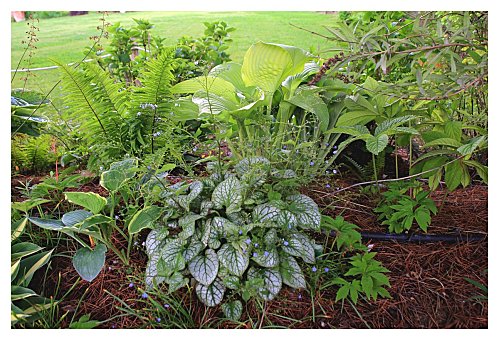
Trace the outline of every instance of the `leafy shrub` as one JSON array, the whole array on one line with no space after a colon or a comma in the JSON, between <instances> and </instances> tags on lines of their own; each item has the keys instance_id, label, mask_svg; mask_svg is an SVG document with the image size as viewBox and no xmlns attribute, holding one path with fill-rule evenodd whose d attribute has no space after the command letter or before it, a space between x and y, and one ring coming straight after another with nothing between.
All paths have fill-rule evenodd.
<instances>
[{"instance_id":1,"label":"leafy shrub","mask_svg":"<svg viewBox=\"0 0 499 340\"><path fill-rule=\"evenodd\" d=\"M305 288L307 284L299 263L315 264L316 254L321 248L305 234L305 230L319 230L321 216L317 206L311 198L301 194L269 192L263 184L274 176L292 176L290 171L283 173L271 168L268 160L264 158L247 158L235 165L236 173L215 173L209 178L189 183L180 182L161 191L163 206L148 206L138 212L129 224L129 231L134 234L147 227L153 229L148 235L145 244L149 259L146 270L146 285L150 287L163 283L167 284L170 293L188 284L190 275L195 279L196 292L200 300L208 306L219 305L227 294L226 301L222 308L228 317L237 319L242 310L239 295L245 302L254 296L269 301L278 294L284 284L294 288ZM152 181L151 185L161 187L159 183Z\"/></svg>"}]
</instances>

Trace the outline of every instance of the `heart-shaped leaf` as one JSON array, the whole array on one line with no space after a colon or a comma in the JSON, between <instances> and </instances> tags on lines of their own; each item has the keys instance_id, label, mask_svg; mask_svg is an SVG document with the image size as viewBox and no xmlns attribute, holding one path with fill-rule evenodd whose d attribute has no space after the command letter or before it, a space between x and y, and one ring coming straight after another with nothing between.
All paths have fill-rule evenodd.
<instances>
[{"instance_id":1,"label":"heart-shaped leaf","mask_svg":"<svg viewBox=\"0 0 499 340\"><path fill-rule=\"evenodd\" d=\"M282 254L279 268L284 283L293 288L299 289L302 288L306 288L306 283L305 278L300 267L294 257L287 255Z\"/></svg>"},{"instance_id":2,"label":"heart-shaped leaf","mask_svg":"<svg viewBox=\"0 0 499 340\"><path fill-rule=\"evenodd\" d=\"M243 201L242 188L240 181L234 177L229 177L218 185L214 190L212 196L212 201L215 208L220 209L225 206L227 209L227 213L238 211Z\"/></svg>"},{"instance_id":3,"label":"heart-shaped leaf","mask_svg":"<svg viewBox=\"0 0 499 340\"><path fill-rule=\"evenodd\" d=\"M161 207L155 206L148 206L141 210L136 213L132 218L128 226L129 234L133 234L137 233L146 228L153 228L153 223L160 217L163 210Z\"/></svg>"},{"instance_id":4,"label":"heart-shaped leaf","mask_svg":"<svg viewBox=\"0 0 499 340\"><path fill-rule=\"evenodd\" d=\"M222 246L218 252L218 258L221 264L228 269L229 272L237 276L242 276L249 264L249 259L248 255L237 249L232 246L231 244L227 243Z\"/></svg>"},{"instance_id":5,"label":"heart-shaped leaf","mask_svg":"<svg viewBox=\"0 0 499 340\"><path fill-rule=\"evenodd\" d=\"M72 260L73 266L80 276L85 280L91 282L99 273L103 267L105 262L106 253L107 249L105 245L100 243L92 250L85 248L81 248L77 250Z\"/></svg>"},{"instance_id":6,"label":"heart-shaped leaf","mask_svg":"<svg viewBox=\"0 0 499 340\"><path fill-rule=\"evenodd\" d=\"M242 314L243 308L241 301L237 300L233 301L232 301L222 304L221 307L225 316L229 319L234 321L238 321L240 318Z\"/></svg>"},{"instance_id":7,"label":"heart-shaped leaf","mask_svg":"<svg viewBox=\"0 0 499 340\"><path fill-rule=\"evenodd\" d=\"M320 227L321 215L318 207L316 203L309 197L305 195L301 194L287 196L286 200L289 204L288 208L287 210L293 213L296 217L297 225L302 228L308 228L319 229Z\"/></svg>"},{"instance_id":8,"label":"heart-shaped leaf","mask_svg":"<svg viewBox=\"0 0 499 340\"><path fill-rule=\"evenodd\" d=\"M188 266L191 273L196 280L202 284L206 286L210 285L215 279L217 275L219 267L219 263L217 255L214 250L210 249L206 249L205 254L198 255L194 257L191 261Z\"/></svg>"},{"instance_id":9,"label":"heart-shaped leaf","mask_svg":"<svg viewBox=\"0 0 499 340\"><path fill-rule=\"evenodd\" d=\"M263 279L264 285L258 289L257 293L262 299L267 300L271 300L278 294L281 289L282 285L282 281L281 274L277 270L273 269L258 269L254 267L250 267L248 271L248 280L259 279Z\"/></svg>"},{"instance_id":10,"label":"heart-shaped leaf","mask_svg":"<svg viewBox=\"0 0 499 340\"><path fill-rule=\"evenodd\" d=\"M210 307L216 306L222 301L224 293L226 288L223 284L221 280L217 278L212 284L208 285L204 285L199 282L196 286L196 293L200 300L206 305Z\"/></svg>"}]
</instances>

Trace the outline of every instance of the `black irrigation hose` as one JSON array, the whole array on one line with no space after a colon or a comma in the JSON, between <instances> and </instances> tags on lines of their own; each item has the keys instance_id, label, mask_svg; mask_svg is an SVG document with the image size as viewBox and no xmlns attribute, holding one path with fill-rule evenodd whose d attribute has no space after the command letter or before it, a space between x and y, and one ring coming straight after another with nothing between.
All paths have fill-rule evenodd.
<instances>
[{"instance_id":1,"label":"black irrigation hose","mask_svg":"<svg viewBox=\"0 0 499 340\"><path fill-rule=\"evenodd\" d=\"M390 241L391 240L401 242L417 242L421 243L434 242L446 242L450 243L467 242L476 242L484 240L487 236L483 234L473 234L469 233L459 234L449 234L445 235L429 234L406 234L384 233L365 232L361 232L361 239L368 240ZM333 237L337 234L332 230L331 234Z\"/></svg>"}]
</instances>

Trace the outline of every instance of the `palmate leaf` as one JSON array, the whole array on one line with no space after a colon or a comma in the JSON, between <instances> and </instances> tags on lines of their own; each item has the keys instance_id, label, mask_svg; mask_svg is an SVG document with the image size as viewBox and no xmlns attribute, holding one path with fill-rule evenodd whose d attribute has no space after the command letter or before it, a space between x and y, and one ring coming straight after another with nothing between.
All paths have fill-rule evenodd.
<instances>
[{"instance_id":1,"label":"palmate leaf","mask_svg":"<svg viewBox=\"0 0 499 340\"><path fill-rule=\"evenodd\" d=\"M219 267L219 262L218 257L214 250L210 249L207 249L204 254L198 255L193 258L189 263L188 267L190 272L197 281L206 286L210 285L215 279L217 275Z\"/></svg>"},{"instance_id":2,"label":"palmate leaf","mask_svg":"<svg viewBox=\"0 0 499 340\"><path fill-rule=\"evenodd\" d=\"M297 261L292 256L288 255L282 254L280 260L279 270L281 274L283 282L290 287L298 289L302 288L306 288L306 283L305 278L299 265Z\"/></svg>"},{"instance_id":3,"label":"palmate leaf","mask_svg":"<svg viewBox=\"0 0 499 340\"><path fill-rule=\"evenodd\" d=\"M267 301L272 299L278 294L281 289L282 285L282 280L281 275L278 270L274 269L268 269L264 268L258 269L254 267L250 267L247 274L249 280L262 279L264 284L262 287L258 288L257 292L258 296Z\"/></svg>"},{"instance_id":4,"label":"palmate leaf","mask_svg":"<svg viewBox=\"0 0 499 340\"><path fill-rule=\"evenodd\" d=\"M242 303L238 300L234 300L223 304L221 306L223 312L225 316L229 319L233 321L238 321L241 317L243 309Z\"/></svg>"},{"instance_id":5,"label":"palmate leaf","mask_svg":"<svg viewBox=\"0 0 499 340\"><path fill-rule=\"evenodd\" d=\"M239 210L243 200L242 186L238 179L234 177L229 177L218 185L213 192L211 201L213 202L215 208L222 209L225 205L227 213L235 212Z\"/></svg>"},{"instance_id":6,"label":"palmate leaf","mask_svg":"<svg viewBox=\"0 0 499 340\"><path fill-rule=\"evenodd\" d=\"M216 306L222 301L226 288L223 284L221 280L218 278L210 284L206 285L199 283L196 286L196 293L199 299L206 305L210 307Z\"/></svg>"},{"instance_id":7,"label":"palmate leaf","mask_svg":"<svg viewBox=\"0 0 499 340\"><path fill-rule=\"evenodd\" d=\"M241 277L246 270L249 264L249 258L248 254L243 253L242 249L237 249L233 246L231 244L227 243L220 248L217 253L219 262L232 274Z\"/></svg>"}]
</instances>

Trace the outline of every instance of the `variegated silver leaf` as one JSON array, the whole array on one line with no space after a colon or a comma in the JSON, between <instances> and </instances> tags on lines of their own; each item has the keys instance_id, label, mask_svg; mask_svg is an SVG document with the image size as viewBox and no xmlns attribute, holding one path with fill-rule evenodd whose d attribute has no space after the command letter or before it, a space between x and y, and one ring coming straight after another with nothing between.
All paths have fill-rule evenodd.
<instances>
[{"instance_id":1,"label":"variegated silver leaf","mask_svg":"<svg viewBox=\"0 0 499 340\"><path fill-rule=\"evenodd\" d=\"M268 249L254 253L251 259L261 266L264 267L268 268L272 268L278 265L279 263L279 256L276 249L274 248L268 248Z\"/></svg>"},{"instance_id":2,"label":"variegated silver leaf","mask_svg":"<svg viewBox=\"0 0 499 340\"><path fill-rule=\"evenodd\" d=\"M235 290L240 288L240 281L239 277L231 275L223 277L223 283L227 288Z\"/></svg>"},{"instance_id":3,"label":"variegated silver leaf","mask_svg":"<svg viewBox=\"0 0 499 340\"><path fill-rule=\"evenodd\" d=\"M189 262L192 258L199 254L205 247L205 245L201 242L195 239L191 239L191 241L189 245L185 251L184 250L184 255L185 261Z\"/></svg>"},{"instance_id":4,"label":"variegated silver leaf","mask_svg":"<svg viewBox=\"0 0 499 340\"><path fill-rule=\"evenodd\" d=\"M243 307L241 301L237 300L233 301L232 301L222 304L221 307L223 312L226 317L227 318L234 321L238 321L241 317L243 309Z\"/></svg>"},{"instance_id":5,"label":"variegated silver leaf","mask_svg":"<svg viewBox=\"0 0 499 340\"><path fill-rule=\"evenodd\" d=\"M149 255L149 259L145 270L145 283L147 288L149 288L153 287L154 283L158 284L164 281L166 277L160 276L158 276L158 261L161 257L161 253L158 251Z\"/></svg>"},{"instance_id":6,"label":"variegated silver leaf","mask_svg":"<svg viewBox=\"0 0 499 340\"><path fill-rule=\"evenodd\" d=\"M312 228L317 230L320 228L321 216L319 209L316 203L309 197L305 195L301 194L296 195L288 196L286 200L289 204L289 211L293 213L296 217L298 226L302 228Z\"/></svg>"},{"instance_id":7,"label":"variegated silver leaf","mask_svg":"<svg viewBox=\"0 0 499 340\"><path fill-rule=\"evenodd\" d=\"M268 220L269 221L274 221L277 217L280 211L280 209L268 203L264 203L264 204L259 205L254 208L252 214L252 218L254 223L260 223Z\"/></svg>"},{"instance_id":8,"label":"variegated silver leaf","mask_svg":"<svg viewBox=\"0 0 499 340\"><path fill-rule=\"evenodd\" d=\"M301 244L301 253L300 255L304 262L311 264L315 263L315 250L313 245L313 241L311 241L308 237L303 234L299 233L296 233L292 235L291 239L297 239Z\"/></svg>"},{"instance_id":9,"label":"variegated silver leaf","mask_svg":"<svg viewBox=\"0 0 499 340\"><path fill-rule=\"evenodd\" d=\"M238 175L242 176L256 166L259 167L265 167L270 165L270 164L269 160L263 157L249 157L242 160L237 164L236 164L234 168Z\"/></svg>"},{"instance_id":10,"label":"variegated silver leaf","mask_svg":"<svg viewBox=\"0 0 499 340\"><path fill-rule=\"evenodd\" d=\"M188 239L190 237L194 234L195 230L195 222L202 217L201 215L193 214L189 214L179 218L178 223L180 227L182 227L183 231L178 234L178 237L184 240Z\"/></svg>"},{"instance_id":11,"label":"variegated silver leaf","mask_svg":"<svg viewBox=\"0 0 499 340\"><path fill-rule=\"evenodd\" d=\"M289 211L285 210L281 210L278 215L276 219L276 222L278 226L282 228L291 229L297 226L298 222L298 221L295 215Z\"/></svg>"},{"instance_id":12,"label":"variegated silver leaf","mask_svg":"<svg viewBox=\"0 0 499 340\"><path fill-rule=\"evenodd\" d=\"M204 254L197 255L189 262L188 266L189 270L195 279L202 284L207 286L211 284L215 279L218 273L219 265L218 257L214 250L210 249L207 249Z\"/></svg>"},{"instance_id":13,"label":"variegated silver leaf","mask_svg":"<svg viewBox=\"0 0 499 340\"><path fill-rule=\"evenodd\" d=\"M188 279L183 276L180 272L175 272L165 281L169 284L168 290L169 294L170 294L183 287L187 285L188 283Z\"/></svg>"},{"instance_id":14,"label":"variegated silver leaf","mask_svg":"<svg viewBox=\"0 0 499 340\"><path fill-rule=\"evenodd\" d=\"M302 288L306 288L306 283L305 278L301 269L298 263L294 257L286 254L281 254L281 261L279 267L283 282L290 287L298 289Z\"/></svg>"},{"instance_id":15,"label":"variegated silver leaf","mask_svg":"<svg viewBox=\"0 0 499 340\"><path fill-rule=\"evenodd\" d=\"M217 251L219 261L223 266L227 268L230 273L237 276L241 276L246 270L249 264L249 256L239 249L234 248L230 243L226 243Z\"/></svg>"},{"instance_id":16,"label":"variegated silver leaf","mask_svg":"<svg viewBox=\"0 0 499 340\"><path fill-rule=\"evenodd\" d=\"M212 307L218 305L222 301L226 288L223 284L221 280L217 278L217 279L213 281L210 285L204 285L199 282L196 286L196 293L199 299L207 306Z\"/></svg>"},{"instance_id":17,"label":"variegated silver leaf","mask_svg":"<svg viewBox=\"0 0 499 340\"><path fill-rule=\"evenodd\" d=\"M278 270L274 269L270 269L262 268L258 269L254 267L250 267L248 271L248 280L263 278L264 286L258 289L257 293L262 299L267 300L271 300L278 294L281 289L282 285L282 279L280 274Z\"/></svg>"},{"instance_id":18,"label":"variegated silver leaf","mask_svg":"<svg viewBox=\"0 0 499 340\"><path fill-rule=\"evenodd\" d=\"M240 182L237 178L233 177L229 177L219 184L214 190L212 194L212 201L215 208L220 209L226 206L226 212L230 213L239 211L242 203L243 199L242 187Z\"/></svg>"},{"instance_id":19,"label":"variegated silver leaf","mask_svg":"<svg viewBox=\"0 0 499 340\"><path fill-rule=\"evenodd\" d=\"M148 235L145 242L145 247L146 253L149 257L153 252L156 252L165 242L165 240L168 235L168 229L166 228L159 228L151 230L151 231Z\"/></svg>"},{"instance_id":20,"label":"variegated silver leaf","mask_svg":"<svg viewBox=\"0 0 499 340\"><path fill-rule=\"evenodd\" d=\"M273 228L272 228L268 230L264 237L264 243L268 246L272 246L276 244L278 240L278 238L276 230Z\"/></svg>"},{"instance_id":21,"label":"variegated silver leaf","mask_svg":"<svg viewBox=\"0 0 499 340\"><path fill-rule=\"evenodd\" d=\"M161 257L165 262L166 267L172 272L177 271L184 270L186 263L183 255L184 245L184 241L177 239L173 239L168 241L162 249Z\"/></svg>"}]
</instances>

